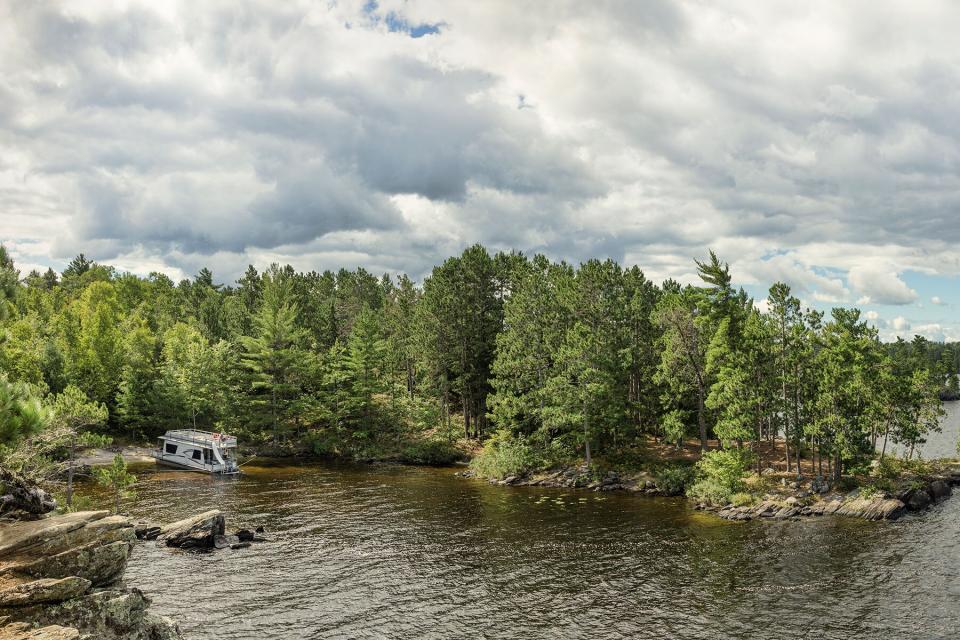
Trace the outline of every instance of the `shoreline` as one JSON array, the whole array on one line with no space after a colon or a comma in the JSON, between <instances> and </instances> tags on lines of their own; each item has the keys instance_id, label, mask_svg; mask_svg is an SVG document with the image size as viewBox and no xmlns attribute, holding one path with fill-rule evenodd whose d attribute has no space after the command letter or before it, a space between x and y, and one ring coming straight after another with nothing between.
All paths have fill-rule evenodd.
<instances>
[{"instance_id":1,"label":"shoreline","mask_svg":"<svg viewBox=\"0 0 960 640\"><path fill-rule=\"evenodd\" d=\"M960 486L960 464L954 463L943 472L921 477L903 477L898 480L899 486L895 491L878 491L869 486L859 486L848 490L832 487L818 478L791 479L790 474L770 472L765 480L779 480L779 484L745 504L711 505L686 496L681 492L666 490L658 485L656 476L649 472L625 472L609 471L601 478L594 477L585 466L567 467L500 479L480 477L472 470L454 473L456 477L474 479L505 487L540 487L597 492L609 491L644 497L667 496L684 498L694 510L713 514L720 518L735 521L748 521L756 519L785 520L798 520L805 517L831 515L855 517L870 520L895 520L908 513L922 512L950 497L955 486Z\"/></svg>"},{"instance_id":2,"label":"shoreline","mask_svg":"<svg viewBox=\"0 0 960 640\"><path fill-rule=\"evenodd\" d=\"M112 448L93 448L85 450L82 455L77 456L75 463L78 467L89 466L103 466L111 464L117 453L120 453L123 459L128 463L153 462L154 460L151 454L152 449L146 446L132 445Z\"/></svg>"},{"instance_id":3,"label":"shoreline","mask_svg":"<svg viewBox=\"0 0 960 640\"><path fill-rule=\"evenodd\" d=\"M664 487L655 474L645 470L607 471L599 477L583 465L561 467L501 478L483 478L469 467L469 461L458 461L451 464L431 464L388 457L359 460L343 456L322 456L293 452L283 456L272 450L267 455L253 454L247 460L290 461L309 464L327 462L363 465L388 465L448 468L467 467L453 472L454 477L481 480L493 485L539 487L605 492L609 491L644 497L682 497L695 509L730 521L769 520L794 520L811 516L834 515L854 517L870 520L895 520L907 513L919 513L950 497L954 486L960 486L960 462L948 463L944 471L926 476L904 476L896 480L898 487L891 491L878 491L869 485L843 489L819 478L800 477L768 468L762 476L767 486L747 504L712 505L689 498L674 488ZM154 461L149 447L138 445L129 445L114 449L90 449L77 459L78 466L108 465L119 452L127 463L149 463Z\"/></svg>"}]
</instances>

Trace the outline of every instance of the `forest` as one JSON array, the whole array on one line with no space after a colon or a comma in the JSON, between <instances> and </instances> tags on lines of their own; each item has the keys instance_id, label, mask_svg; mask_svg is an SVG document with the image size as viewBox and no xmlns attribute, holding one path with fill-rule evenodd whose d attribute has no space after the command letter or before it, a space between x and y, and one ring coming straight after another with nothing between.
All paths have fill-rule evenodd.
<instances>
[{"instance_id":1,"label":"forest","mask_svg":"<svg viewBox=\"0 0 960 640\"><path fill-rule=\"evenodd\" d=\"M655 285L638 266L624 268L612 260L590 260L577 266L513 252L494 254L477 244L438 265L422 283L358 269L304 273L275 263L261 273L251 265L233 285L220 284L208 269L178 283L159 272L144 278L77 256L63 272L21 274L4 249L0 253L0 455L15 461L18 444L59 428L93 443L98 437L145 444L168 429L190 427L237 434L248 447L259 452L442 463L474 454L492 476L579 459L589 464L655 443L715 450L747 466L763 442L781 441L788 471L799 470L799 458L812 462L820 474L837 477L898 445L911 457L930 431L938 429L942 397L957 397L958 346L915 339L884 344L857 309L835 308L828 315L803 307L785 283L774 283L762 306L733 285L729 267L713 253L695 265L701 281L694 286L669 280Z\"/></svg>"}]
</instances>

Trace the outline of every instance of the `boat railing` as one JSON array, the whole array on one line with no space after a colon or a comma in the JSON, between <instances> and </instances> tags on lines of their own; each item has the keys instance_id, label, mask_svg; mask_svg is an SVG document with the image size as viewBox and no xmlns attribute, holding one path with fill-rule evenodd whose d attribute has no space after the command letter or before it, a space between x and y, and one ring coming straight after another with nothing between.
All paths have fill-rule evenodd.
<instances>
[{"instance_id":1,"label":"boat railing","mask_svg":"<svg viewBox=\"0 0 960 640\"><path fill-rule=\"evenodd\" d=\"M190 429L184 430L175 430L167 431L163 438L168 439L175 439L207 446L215 445L220 447L231 448L237 446L237 438L226 434Z\"/></svg>"}]
</instances>

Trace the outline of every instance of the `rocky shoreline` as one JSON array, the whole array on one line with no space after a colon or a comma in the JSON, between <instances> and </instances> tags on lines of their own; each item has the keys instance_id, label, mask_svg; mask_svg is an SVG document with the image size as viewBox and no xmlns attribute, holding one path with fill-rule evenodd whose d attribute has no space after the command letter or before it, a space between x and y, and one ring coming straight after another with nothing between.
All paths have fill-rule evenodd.
<instances>
[{"instance_id":1,"label":"rocky shoreline","mask_svg":"<svg viewBox=\"0 0 960 640\"><path fill-rule=\"evenodd\" d=\"M844 492L836 490L821 478L789 480L783 476L776 491L767 492L752 503L741 505L712 505L704 503L692 503L695 510L712 513L721 518L734 521L799 519L804 517L832 515L853 517L871 520L894 520L909 512L920 512L952 495L952 487L960 485L960 469L953 469L946 473L922 478L912 478L901 482L895 491L869 491L865 488ZM681 494L673 488L661 486L655 476L648 472L622 473L610 470L598 478L584 466L552 470L500 479L486 479L489 483L504 486L527 486L587 490L597 492L609 491L648 496L675 496ZM457 477L472 478L479 477L471 470L454 473Z\"/></svg>"},{"instance_id":2,"label":"rocky shoreline","mask_svg":"<svg viewBox=\"0 0 960 640\"><path fill-rule=\"evenodd\" d=\"M695 509L712 512L724 519L742 521L757 519L785 520L813 516L833 515L854 517L870 520L894 520L909 512L920 512L951 496L953 486L960 485L960 471L948 475L933 477L907 483L895 492L880 492L867 494L858 488L845 494L828 492L818 495L802 490L784 499L766 497L757 504L737 506L733 505L713 506L700 503L695 505Z\"/></svg>"},{"instance_id":3,"label":"rocky shoreline","mask_svg":"<svg viewBox=\"0 0 960 640\"><path fill-rule=\"evenodd\" d=\"M0 527L0 639L71 640L181 640L183 636L172 620L149 612L150 599L139 590L122 584L122 577L136 538L134 524L126 517L109 515L108 511L86 511L15 522Z\"/></svg>"},{"instance_id":4,"label":"rocky shoreline","mask_svg":"<svg viewBox=\"0 0 960 640\"><path fill-rule=\"evenodd\" d=\"M124 516L112 516L106 511L90 511L48 516L0 524L0 640L183 640L176 624L164 617L149 613L150 600L141 590L123 585L122 578L136 540L153 540L160 546L191 551L211 551L217 549L245 549L255 542L265 542L262 526L253 531L242 529L228 535L225 530L225 516L218 510L211 510L163 526L133 522Z\"/></svg>"}]
</instances>

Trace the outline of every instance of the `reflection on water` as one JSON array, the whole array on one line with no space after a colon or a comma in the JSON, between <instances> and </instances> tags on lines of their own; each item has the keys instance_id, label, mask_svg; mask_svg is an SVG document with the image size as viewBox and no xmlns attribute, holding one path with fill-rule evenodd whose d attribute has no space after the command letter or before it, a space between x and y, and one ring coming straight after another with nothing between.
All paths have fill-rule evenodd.
<instances>
[{"instance_id":1,"label":"reflection on water","mask_svg":"<svg viewBox=\"0 0 960 640\"><path fill-rule=\"evenodd\" d=\"M330 466L249 466L243 478L225 479L142 466L134 515L165 522L213 507L226 511L230 528L265 524L271 541L249 549L198 555L138 544L126 577L153 597L155 611L176 619L190 638L665 638L925 638L952 637L960 625L958 567L960 563L960 499L948 501L923 517L892 523L873 523L837 518L784 523L730 523L690 510L684 501L529 488L503 488L453 477L450 469Z\"/></svg>"}]
</instances>

